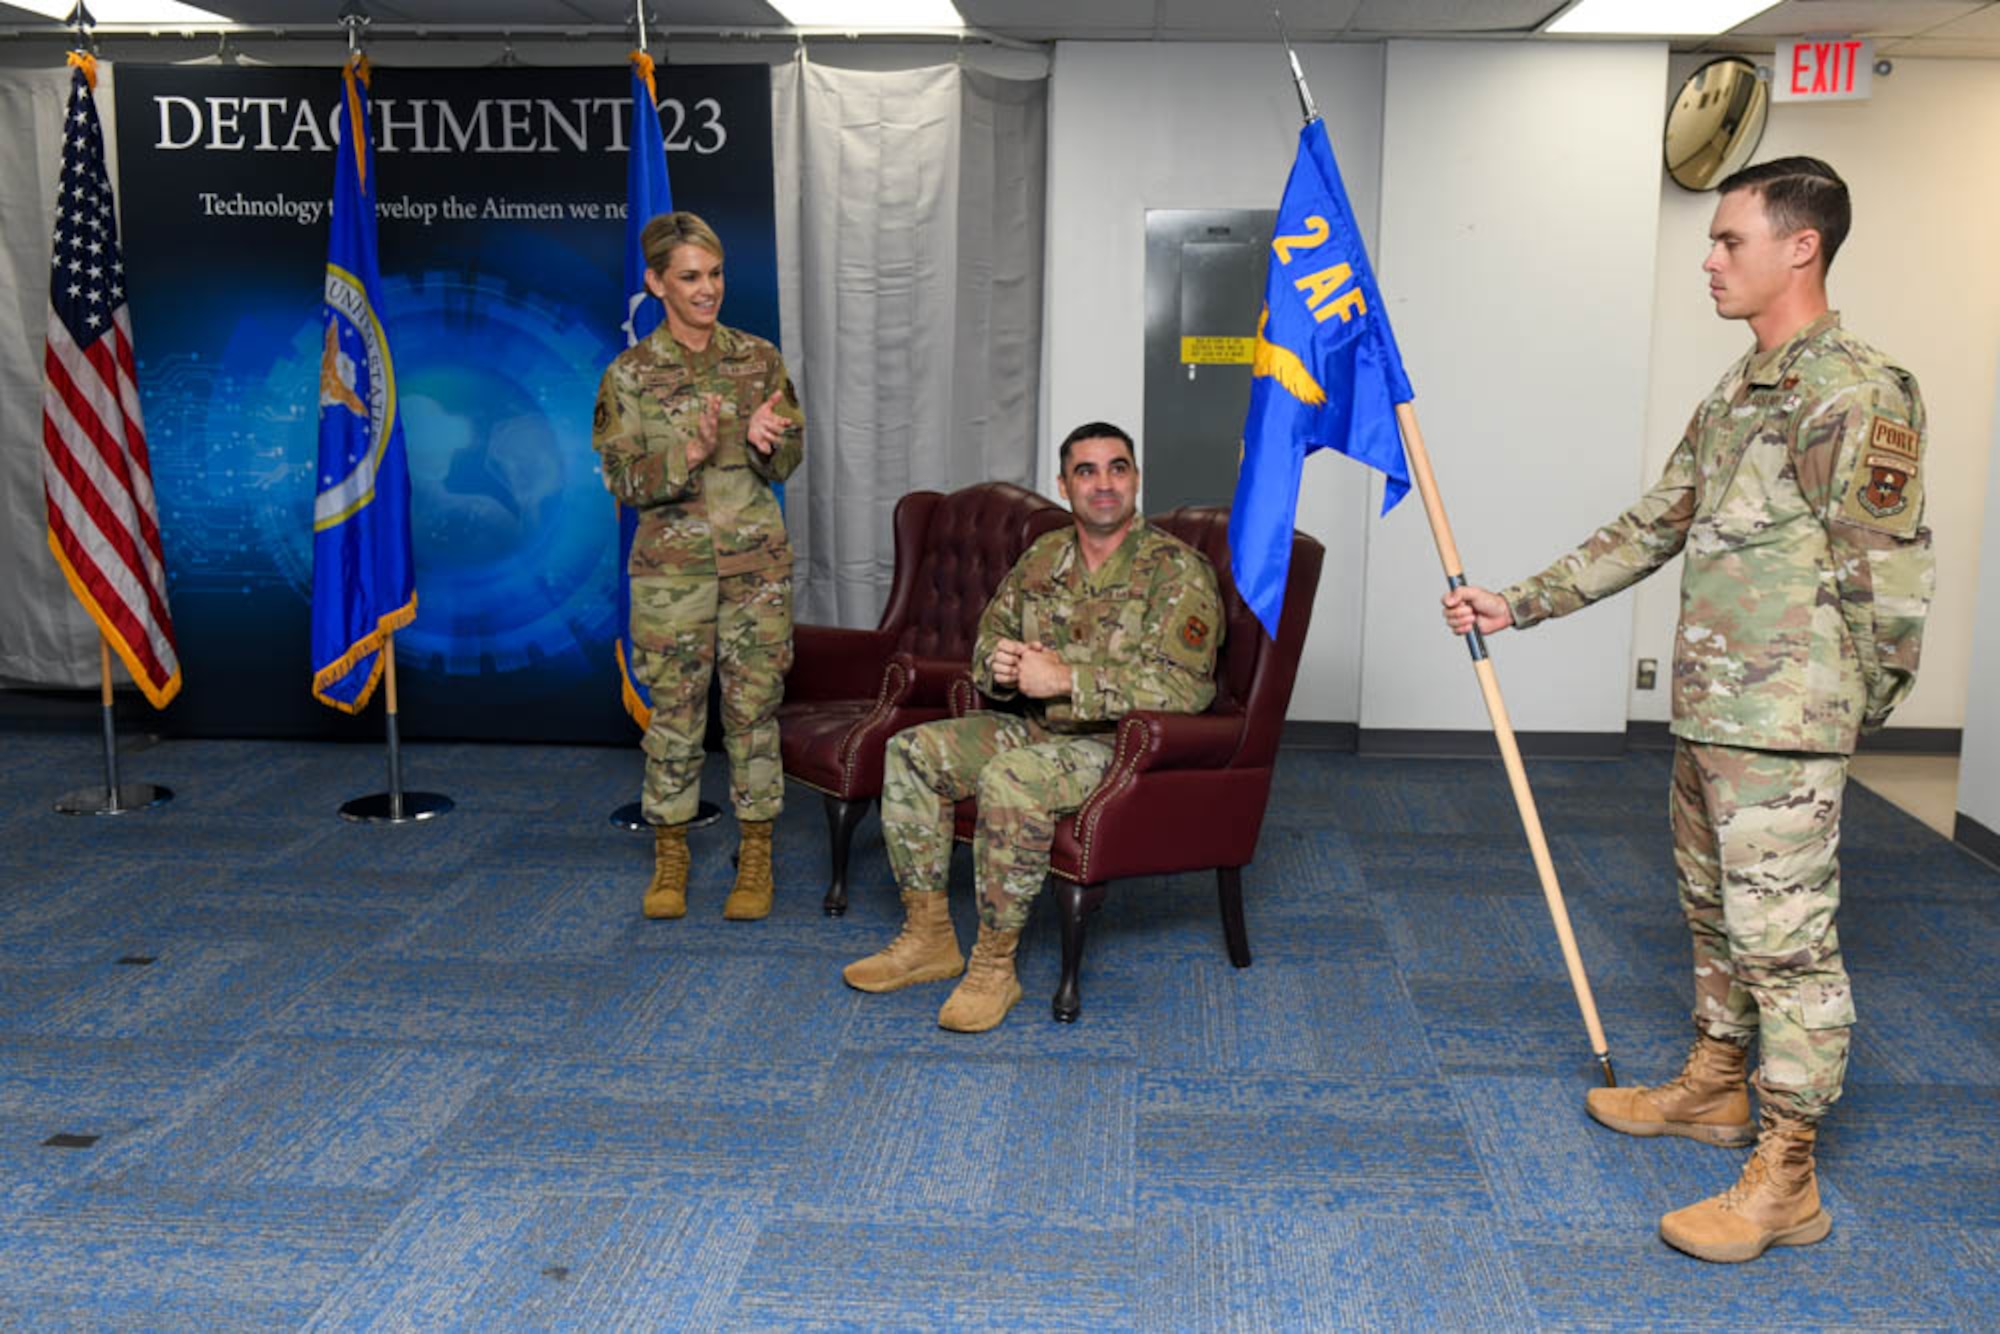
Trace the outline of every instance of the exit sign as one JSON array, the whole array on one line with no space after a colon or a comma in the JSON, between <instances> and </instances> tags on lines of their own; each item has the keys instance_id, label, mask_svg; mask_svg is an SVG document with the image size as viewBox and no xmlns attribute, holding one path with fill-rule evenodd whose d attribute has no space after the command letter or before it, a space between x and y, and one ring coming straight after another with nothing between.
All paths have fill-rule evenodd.
<instances>
[{"instance_id":1,"label":"exit sign","mask_svg":"<svg viewBox=\"0 0 2000 1334\"><path fill-rule=\"evenodd\" d=\"M1873 69L1872 43L1865 39L1818 37L1780 43L1777 48L1773 67L1772 92L1775 101L1822 101L1865 100L1871 95Z\"/></svg>"}]
</instances>

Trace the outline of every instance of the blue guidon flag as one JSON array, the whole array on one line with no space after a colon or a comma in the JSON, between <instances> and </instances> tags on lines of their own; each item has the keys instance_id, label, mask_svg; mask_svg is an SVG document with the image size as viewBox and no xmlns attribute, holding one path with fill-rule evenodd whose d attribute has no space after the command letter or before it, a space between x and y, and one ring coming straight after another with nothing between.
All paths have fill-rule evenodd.
<instances>
[{"instance_id":1,"label":"blue guidon flag","mask_svg":"<svg viewBox=\"0 0 2000 1334\"><path fill-rule=\"evenodd\" d=\"M652 298L643 281L647 268L641 238L645 225L655 215L674 211L663 136L659 120L653 61L643 50L631 52L631 123L624 258L626 306L622 328L628 349L649 336L665 317L661 303ZM650 690L635 672L630 616L629 559L638 521L637 510L618 504L619 533L616 604L619 634L616 649L624 707L640 728L648 727L651 713Z\"/></svg>"},{"instance_id":2,"label":"blue guidon flag","mask_svg":"<svg viewBox=\"0 0 2000 1334\"><path fill-rule=\"evenodd\" d=\"M1301 474L1307 454L1328 447L1380 470L1386 477L1384 514L1410 490L1410 477L1394 409L1414 396L1323 124L1316 116L1303 127L1271 242L1264 309L1255 340L1251 399L1243 434L1243 454L1229 525L1233 577L1242 598L1274 639L1283 603Z\"/></svg>"},{"instance_id":3,"label":"blue guidon flag","mask_svg":"<svg viewBox=\"0 0 2000 1334\"><path fill-rule=\"evenodd\" d=\"M384 643L392 632L413 622L416 612L408 466L398 412L394 371L381 313L367 61L357 54L343 71L345 106L334 187L330 243L324 285L323 338L318 401L319 441L314 512L314 572L311 622L313 695L322 702L350 714L365 708L382 674Z\"/></svg>"}]
</instances>

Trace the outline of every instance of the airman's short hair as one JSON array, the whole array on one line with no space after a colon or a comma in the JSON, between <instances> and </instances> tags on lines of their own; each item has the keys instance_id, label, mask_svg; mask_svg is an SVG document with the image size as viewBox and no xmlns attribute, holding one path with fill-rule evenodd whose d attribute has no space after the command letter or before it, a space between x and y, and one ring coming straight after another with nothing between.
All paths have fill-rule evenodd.
<instances>
[{"instance_id":1,"label":"airman's short hair","mask_svg":"<svg viewBox=\"0 0 2000 1334\"><path fill-rule=\"evenodd\" d=\"M646 223L641 235L641 248L648 268L657 273L665 273L674 249L682 244L691 244L710 251L719 259L724 258L723 246L714 230L700 216L688 211L675 211L654 216Z\"/></svg>"},{"instance_id":2,"label":"airman's short hair","mask_svg":"<svg viewBox=\"0 0 2000 1334\"><path fill-rule=\"evenodd\" d=\"M1116 425L1102 421L1092 421L1078 426L1067 435L1059 447L1059 474L1067 474L1073 444L1089 439L1114 439L1123 443L1132 461L1136 467L1136 447L1131 436Z\"/></svg>"},{"instance_id":3,"label":"airman's short hair","mask_svg":"<svg viewBox=\"0 0 2000 1334\"><path fill-rule=\"evenodd\" d=\"M1718 194L1725 195L1744 188L1758 192L1774 234L1782 237L1809 228L1819 233L1823 275L1827 271L1851 226L1851 203L1847 185L1827 162L1808 156L1789 156L1743 168L1719 183Z\"/></svg>"}]
</instances>

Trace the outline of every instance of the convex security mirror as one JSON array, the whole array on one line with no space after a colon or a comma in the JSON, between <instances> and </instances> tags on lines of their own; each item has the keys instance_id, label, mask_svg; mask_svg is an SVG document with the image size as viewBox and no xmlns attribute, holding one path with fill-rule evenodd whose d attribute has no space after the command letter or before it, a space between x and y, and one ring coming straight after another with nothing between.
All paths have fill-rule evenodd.
<instances>
[{"instance_id":1,"label":"convex security mirror","mask_svg":"<svg viewBox=\"0 0 2000 1334\"><path fill-rule=\"evenodd\" d=\"M1768 113L1769 89L1749 60L1728 56L1703 65L1687 78L1667 116L1664 137L1664 156L1666 171L1677 184L1692 191L1708 190L1747 163L1760 141Z\"/></svg>"}]
</instances>

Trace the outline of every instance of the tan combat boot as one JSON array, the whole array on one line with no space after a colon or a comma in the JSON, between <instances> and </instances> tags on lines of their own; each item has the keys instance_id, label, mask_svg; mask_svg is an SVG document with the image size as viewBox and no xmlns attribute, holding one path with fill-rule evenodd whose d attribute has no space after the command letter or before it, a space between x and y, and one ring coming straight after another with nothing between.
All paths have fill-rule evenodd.
<instances>
[{"instance_id":1,"label":"tan combat boot","mask_svg":"<svg viewBox=\"0 0 2000 1334\"><path fill-rule=\"evenodd\" d=\"M642 905L643 916L652 919L671 919L683 917L686 911L686 888L690 865L685 825L655 826L655 865L652 879L645 893Z\"/></svg>"},{"instance_id":2,"label":"tan combat boot","mask_svg":"<svg viewBox=\"0 0 2000 1334\"><path fill-rule=\"evenodd\" d=\"M884 950L847 965L841 974L848 985L867 992L887 992L923 982L953 978L964 972L965 965L950 917L947 893L904 891L901 896L906 916L901 931Z\"/></svg>"},{"instance_id":3,"label":"tan combat boot","mask_svg":"<svg viewBox=\"0 0 2000 1334\"><path fill-rule=\"evenodd\" d=\"M1817 1131L1815 1123L1780 1114L1766 1107L1759 1140L1737 1183L1724 1193L1663 1216L1660 1226L1661 1237L1675 1248L1710 1262L1733 1263L1753 1260L1773 1245L1803 1246L1823 1240L1831 1231L1831 1218L1821 1204L1812 1157Z\"/></svg>"},{"instance_id":4,"label":"tan combat boot","mask_svg":"<svg viewBox=\"0 0 2000 1334\"><path fill-rule=\"evenodd\" d=\"M723 917L728 920L758 920L767 917L771 910L774 893L771 862L773 821L744 821L739 823L739 844L736 875L732 888L724 902Z\"/></svg>"},{"instance_id":5,"label":"tan combat boot","mask_svg":"<svg viewBox=\"0 0 2000 1334\"><path fill-rule=\"evenodd\" d=\"M1645 1137L1667 1135L1685 1137L1721 1147L1748 1147L1755 1139L1746 1084L1747 1048L1698 1031L1681 1073L1672 1080L1656 1087L1596 1088L1587 1092L1587 1113L1603 1125L1626 1134Z\"/></svg>"},{"instance_id":6,"label":"tan combat boot","mask_svg":"<svg viewBox=\"0 0 2000 1334\"><path fill-rule=\"evenodd\" d=\"M988 1031L998 1025L1022 995L1013 964L1021 930L1002 931L982 924L965 975L939 1012L938 1024L948 1030L972 1033Z\"/></svg>"}]
</instances>

